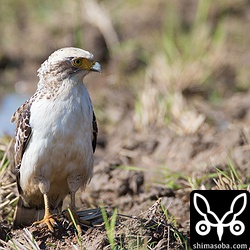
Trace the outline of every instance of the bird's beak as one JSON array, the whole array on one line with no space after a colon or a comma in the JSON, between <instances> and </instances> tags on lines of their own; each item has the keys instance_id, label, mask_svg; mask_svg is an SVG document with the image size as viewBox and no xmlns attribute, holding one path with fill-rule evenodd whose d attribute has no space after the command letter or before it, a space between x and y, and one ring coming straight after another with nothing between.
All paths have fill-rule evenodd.
<instances>
[{"instance_id":1,"label":"bird's beak","mask_svg":"<svg viewBox=\"0 0 250 250\"><path fill-rule=\"evenodd\" d=\"M96 72L102 73L102 68L100 64L101 63L95 62L91 68L90 70Z\"/></svg>"}]
</instances>

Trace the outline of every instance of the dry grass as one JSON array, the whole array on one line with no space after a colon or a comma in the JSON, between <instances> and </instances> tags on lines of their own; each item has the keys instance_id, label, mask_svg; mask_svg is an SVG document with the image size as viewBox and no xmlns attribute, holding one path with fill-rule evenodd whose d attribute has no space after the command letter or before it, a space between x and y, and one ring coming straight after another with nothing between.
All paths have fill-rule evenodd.
<instances>
[{"instance_id":1,"label":"dry grass","mask_svg":"<svg viewBox=\"0 0 250 250\"><path fill-rule=\"evenodd\" d=\"M0 218L4 219L8 222L12 222L13 212L14 208L17 201L17 196L16 187L15 176L11 171L10 162L10 158L12 147L13 140L12 139L10 140L6 138L3 138L0 142L0 155L2 155L1 159L0 168L0 208L2 212Z\"/></svg>"},{"instance_id":2,"label":"dry grass","mask_svg":"<svg viewBox=\"0 0 250 250\"><path fill-rule=\"evenodd\" d=\"M217 178L214 178L214 181L218 190L240 190L245 189L249 191L250 191L250 187L247 183L247 176L244 177L242 174L238 173L232 161L230 159L229 164L228 171L222 171L218 169L217 170L217 174L218 174Z\"/></svg>"},{"instance_id":3,"label":"dry grass","mask_svg":"<svg viewBox=\"0 0 250 250\"><path fill-rule=\"evenodd\" d=\"M164 31L161 35L161 41L162 45L157 53L152 56L151 62L146 69L145 74L144 86L139 93L136 106L136 110L134 118L136 129L149 131L153 128L160 128L166 126L175 132L180 135L191 134L195 134L205 122L206 116L197 110L192 102L185 100L184 92L188 90L195 93L211 91L207 85L214 77L214 71L222 64L226 57L226 52L223 48L225 41L224 39L225 33L219 25L214 27L214 32L211 31L212 27L208 19L208 13L211 7L212 1L200 1L196 10L194 21L190 25L190 30L185 33L181 30L180 20L173 16L167 18ZM169 3L168 7L174 12L177 12L175 5Z\"/></svg>"},{"instance_id":4,"label":"dry grass","mask_svg":"<svg viewBox=\"0 0 250 250\"><path fill-rule=\"evenodd\" d=\"M40 248L38 244L31 233L27 228L24 228L23 231L23 239L21 240L19 239L17 240L13 238L11 239L7 242L5 242L0 239L0 243L4 246L2 248L0 245L0 249L3 250L5 249L14 250L18 249L23 250L31 249L34 250L39 250Z\"/></svg>"}]
</instances>

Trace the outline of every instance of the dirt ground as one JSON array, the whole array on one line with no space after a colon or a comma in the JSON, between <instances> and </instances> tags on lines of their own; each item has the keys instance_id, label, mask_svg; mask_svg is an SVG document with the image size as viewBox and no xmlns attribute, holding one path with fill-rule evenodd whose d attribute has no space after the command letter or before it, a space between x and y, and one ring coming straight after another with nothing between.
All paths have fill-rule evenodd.
<instances>
[{"instance_id":1,"label":"dirt ground","mask_svg":"<svg viewBox=\"0 0 250 250\"><path fill-rule=\"evenodd\" d=\"M86 80L86 85L92 98L99 127L98 145L95 155L95 164L93 177L86 190L78 192L77 201L80 216L92 223L90 226L82 225L82 235L78 235L75 227L69 221L64 213L56 216L58 224L54 232L49 232L46 227L32 226L23 229L13 230L11 224L17 193L14 175L10 172L13 149L8 147L10 138L2 138L0 145L1 166L0 177L0 249L189 249L189 196L192 189L246 189L250 182L250 93L248 89L250 81L249 67L250 61L248 25L250 17L250 6L248 1L219 1L210 5L208 15L197 34L200 39L197 43L202 44L203 33L209 28L209 39L217 30L225 36L218 46L218 36L210 40L210 44L204 44L205 49L198 56L192 51L191 59L180 61L182 40L178 40L183 33L184 39L191 29L197 12L198 1L160 1L151 2L146 0L133 4L129 2L111 7L110 1L104 1L107 13L101 8L104 20L108 12L111 17L113 27L106 23L107 31L99 24L89 20L88 12L91 6L83 7L85 19L81 20L80 26L84 31L85 36L79 40L82 34L76 27L77 17L73 18L63 30L58 29L61 25L58 19L61 13L68 15L77 9L75 5L66 7L49 17L41 28L34 16L18 14L17 20L27 20L19 23L19 29L11 22L12 29L22 30L26 34L21 41L16 33L11 33L13 43L2 45L2 52L0 60L0 83L1 96L13 90L15 83L23 81L26 93L31 93L35 90L36 70L40 64L55 48L69 46L81 46L93 52L103 66L103 75L90 75ZM181 35L176 31L174 40L177 44L178 52L173 61L167 47L163 50L160 40L164 29L171 28L168 20L180 19ZM100 207L104 207L109 221L104 221ZM32 5L20 5L27 14ZM9 30L2 30L3 35L8 35ZM42 31L39 35L35 30L39 27ZM25 46L28 40L30 45L29 50ZM169 64L163 55L168 54ZM48 41L48 34L55 39ZM63 206L67 208L68 198ZM196 29L191 37L196 37ZM167 37L171 41L171 31ZM138 12L144 13L138 17Z\"/></svg>"}]
</instances>

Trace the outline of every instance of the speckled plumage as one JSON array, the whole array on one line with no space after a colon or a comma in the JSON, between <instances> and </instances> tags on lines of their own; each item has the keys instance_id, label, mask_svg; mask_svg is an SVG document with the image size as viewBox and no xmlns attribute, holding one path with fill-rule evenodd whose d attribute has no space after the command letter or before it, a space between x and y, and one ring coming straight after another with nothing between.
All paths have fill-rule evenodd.
<instances>
[{"instance_id":1,"label":"speckled plumage","mask_svg":"<svg viewBox=\"0 0 250 250\"><path fill-rule=\"evenodd\" d=\"M20 196L15 215L14 222L14 227L31 224L36 220L41 219L44 214L44 202L43 195L48 196L49 208L53 212L61 210L62 202L67 194L74 195L79 188L85 186L92 176L93 162L93 154L95 150L98 130L95 115L92 106L91 100L82 80L90 71L101 71L100 65L94 62L93 55L86 51L75 48L64 48L55 52L43 63L38 71L39 81L37 90L33 96L20 107L17 110L12 117L11 121L16 123L15 162L18 189ZM74 61L77 57L86 61L88 65L75 66Z\"/></svg>"}]
</instances>

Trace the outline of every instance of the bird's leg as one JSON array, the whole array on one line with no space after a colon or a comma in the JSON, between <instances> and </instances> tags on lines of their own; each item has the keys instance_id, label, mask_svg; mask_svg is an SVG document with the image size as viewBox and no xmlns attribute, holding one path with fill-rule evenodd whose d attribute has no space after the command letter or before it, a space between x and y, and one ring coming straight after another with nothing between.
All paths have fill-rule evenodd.
<instances>
[{"instance_id":1,"label":"bird's leg","mask_svg":"<svg viewBox=\"0 0 250 250\"><path fill-rule=\"evenodd\" d=\"M48 226L49 230L53 232L53 228L56 223L56 222L51 213L49 208L49 204L48 195L46 194L44 194L44 199L45 211L44 218L42 220L38 221L37 221L33 223L34 225L46 223L45 224Z\"/></svg>"},{"instance_id":2,"label":"bird's leg","mask_svg":"<svg viewBox=\"0 0 250 250\"><path fill-rule=\"evenodd\" d=\"M73 217L76 223L78 231L79 232L81 233L82 232L81 227L81 225L85 225L89 226L90 224L89 222L81 219L80 218L77 214L76 212L75 201L75 192L70 192L70 196L71 200L69 207ZM71 219L72 221L72 218Z\"/></svg>"}]
</instances>

